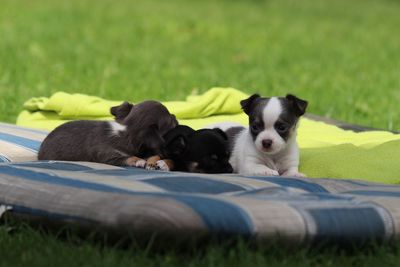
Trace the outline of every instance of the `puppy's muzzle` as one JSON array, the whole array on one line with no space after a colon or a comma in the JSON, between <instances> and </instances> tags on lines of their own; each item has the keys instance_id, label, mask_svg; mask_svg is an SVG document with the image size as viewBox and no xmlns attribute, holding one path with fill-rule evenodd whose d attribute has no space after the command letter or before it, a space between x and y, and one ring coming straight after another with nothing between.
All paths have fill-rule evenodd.
<instances>
[{"instance_id":1,"label":"puppy's muzzle","mask_svg":"<svg viewBox=\"0 0 400 267\"><path fill-rule=\"evenodd\" d=\"M266 139L262 140L262 145L264 149L270 149L273 143L274 142L270 139Z\"/></svg>"}]
</instances>

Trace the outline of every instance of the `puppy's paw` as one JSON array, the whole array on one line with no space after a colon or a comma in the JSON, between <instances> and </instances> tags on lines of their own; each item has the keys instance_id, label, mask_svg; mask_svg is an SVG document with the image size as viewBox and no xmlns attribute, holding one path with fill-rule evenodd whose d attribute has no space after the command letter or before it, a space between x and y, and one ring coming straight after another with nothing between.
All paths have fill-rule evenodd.
<instances>
[{"instance_id":1,"label":"puppy's paw","mask_svg":"<svg viewBox=\"0 0 400 267\"><path fill-rule=\"evenodd\" d=\"M299 178L305 178L306 176L306 175L297 171L287 171L285 172L280 176L294 177Z\"/></svg>"},{"instance_id":2,"label":"puppy's paw","mask_svg":"<svg viewBox=\"0 0 400 267\"><path fill-rule=\"evenodd\" d=\"M265 166L259 166L261 167L257 167L252 170L252 174L254 175L271 176L279 176L279 175L278 171L271 169Z\"/></svg>"},{"instance_id":3,"label":"puppy's paw","mask_svg":"<svg viewBox=\"0 0 400 267\"><path fill-rule=\"evenodd\" d=\"M141 159L137 161L135 166L139 168L145 168L146 166L146 160L142 159Z\"/></svg>"},{"instance_id":4,"label":"puppy's paw","mask_svg":"<svg viewBox=\"0 0 400 267\"><path fill-rule=\"evenodd\" d=\"M144 160L135 156L130 156L132 157L127 158L125 162L126 165L132 167L141 167L141 165L143 162L143 160L145 164L146 162Z\"/></svg>"},{"instance_id":5,"label":"puppy's paw","mask_svg":"<svg viewBox=\"0 0 400 267\"><path fill-rule=\"evenodd\" d=\"M170 169L167 163L163 160L160 160L156 162L157 169L164 171L170 171Z\"/></svg>"},{"instance_id":6,"label":"puppy's paw","mask_svg":"<svg viewBox=\"0 0 400 267\"><path fill-rule=\"evenodd\" d=\"M156 163L153 163L147 162L146 167L147 170L157 170L158 168Z\"/></svg>"}]
</instances>

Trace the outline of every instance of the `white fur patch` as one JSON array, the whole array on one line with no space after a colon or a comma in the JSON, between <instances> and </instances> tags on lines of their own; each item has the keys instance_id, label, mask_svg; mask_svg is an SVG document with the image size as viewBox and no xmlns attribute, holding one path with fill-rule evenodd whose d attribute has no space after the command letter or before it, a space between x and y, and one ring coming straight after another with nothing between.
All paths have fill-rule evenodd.
<instances>
[{"instance_id":1,"label":"white fur patch","mask_svg":"<svg viewBox=\"0 0 400 267\"><path fill-rule=\"evenodd\" d=\"M117 135L121 132L125 131L126 130L126 126L114 121L113 122L109 122L109 124L111 128L112 133L113 135Z\"/></svg>"},{"instance_id":2,"label":"white fur patch","mask_svg":"<svg viewBox=\"0 0 400 267\"><path fill-rule=\"evenodd\" d=\"M145 168L146 166L146 160L142 159L138 160L136 163L136 167L141 168Z\"/></svg>"},{"instance_id":3,"label":"white fur patch","mask_svg":"<svg viewBox=\"0 0 400 267\"><path fill-rule=\"evenodd\" d=\"M285 147L286 143L284 139L279 135L274 126L276 122L279 118L282 112L282 107L280 102L277 97L272 97L264 108L263 113L264 130L259 133L255 141L255 146L256 144L257 149L263 153L270 154L270 155L275 154L281 151ZM267 150L263 148L262 141L264 140L272 140L271 148Z\"/></svg>"},{"instance_id":4,"label":"white fur patch","mask_svg":"<svg viewBox=\"0 0 400 267\"><path fill-rule=\"evenodd\" d=\"M156 165L159 170L166 171L170 171L169 167L168 166L165 162L164 160L160 160L156 162Z\"/></svg>"},{"instance_id":5,"label":"white fur patch","mask_svg":"<svg viewBox=\"0 0 400 267\"><path fill-rule=\"evenodd\" d=\"M280 102L278 98L276 97L272 97L268 102L263 111L264 126L266 129L275 127L274 126L274 125L279 118L282 112L282 107Z\"/></svg>"}]
</instances>

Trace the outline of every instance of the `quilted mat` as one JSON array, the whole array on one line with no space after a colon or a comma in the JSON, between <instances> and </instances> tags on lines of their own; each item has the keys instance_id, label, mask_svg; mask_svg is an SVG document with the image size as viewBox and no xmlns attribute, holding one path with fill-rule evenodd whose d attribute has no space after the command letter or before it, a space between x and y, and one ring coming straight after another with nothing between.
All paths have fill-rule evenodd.
<instances>
[{"instance_id":1,"label":"quilted mat","mask_svg":"<svg viewBox=\"0 0 400 267\"><path fill-rule=\"evenodd\" d=\"M241 236L258 241L280 238L291 244L327 241L342 242L362 242L370 239L384 241L399 239L400 233L400 186L375 183L357 180L335 179L302 179L286 177L247 177L235 175L213 175L172 172L149 171L133 168L123 168L101 164L82 162L44 162L36 161L36 154L42 139L46 136L46 132L0 123L0 175L0 215L5 213L30 220L57 223L61 225L73 224L91 229L99 227L111 232L130 233L150 239L153 235L164 236L181 241L187 238L208 236L229 237Z\"/></svg>"},{"instance_id":2,"label":"quilted mat","mask_svg":"<svg viewBox=\"0 0 400 267\"><path fill-rule=\"evenodd\" d=\"M397 239L400 233L400 186L378 184L353 180L318 179L274 177L248 177L233 175L212 175L171 172L149 171L133 168L124 168L94 163L78 162L25 162L9 164L4 162L0 166L0 210L6 210L12 214L26 217L94 227L103 227L112 231L125 232L150 237L155 235L172 237L177 240L191 237L216 236L222 237L233 236L241 236L259 241L279 238L292 244L327 241L356 243L371 239L385 241Z\"/></svg>"}]
</instances>

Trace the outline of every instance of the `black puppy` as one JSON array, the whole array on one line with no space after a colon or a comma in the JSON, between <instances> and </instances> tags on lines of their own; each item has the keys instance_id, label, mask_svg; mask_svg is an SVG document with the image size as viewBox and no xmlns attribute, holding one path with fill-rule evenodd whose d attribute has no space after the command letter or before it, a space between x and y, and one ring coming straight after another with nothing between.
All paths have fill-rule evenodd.
<instances>
[{"instance_id":1,"label":"black puppy","mask_svg":"<svg viewBox=\"0 0 400 267\"><path fill-rule=\"evenodd\" d=\"M152 169L157 168L165 170L184 171L202 173L231 173L233 170L229 162L229 156L228 137L221 129L202 129L196 131L188 126L178 125L164 135L165 143L165 147L161 157L165 160L158 160L161 158L153 157L147 161L147 168Z\"/></svg>"},{"instance_id":2,"label":"black puppy","mask_svg":"<svg viewBox=\"0 0 400 267\"><path fill-rule=\"evenodd\" d=\"M115 116L115 121L110 122L104 121L91 121L85 120L68 122L58 127L47 136L41 145L38 156L38 160L52 160L85 161L97 162L121 166L133 166L144 165L145 161L141 159L160 153L165 144L162 136L179 124L174 115L170 114L166 107L160 103L155 101L145 101L135 105L125 102L118 106L111 108L111 114Z\"/></svg>"}]
</instances>

